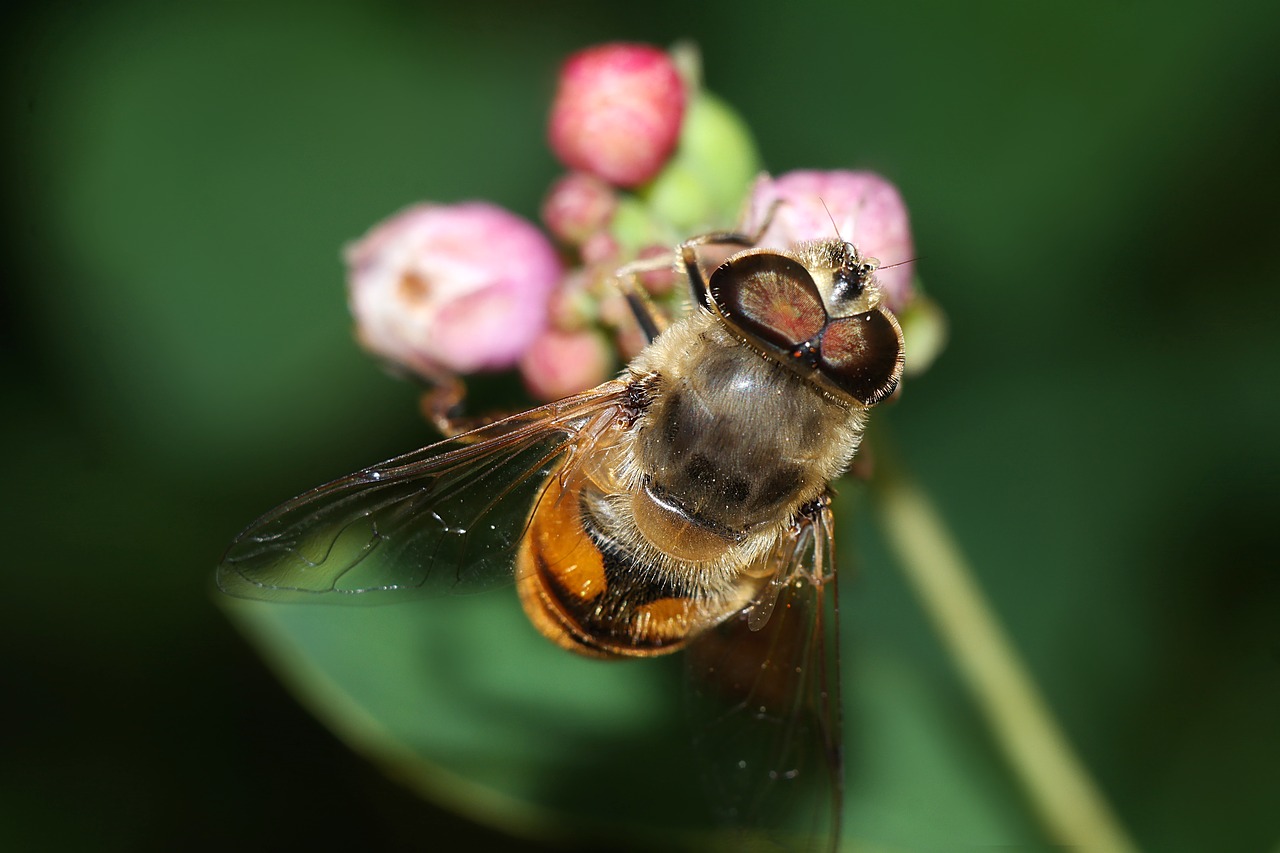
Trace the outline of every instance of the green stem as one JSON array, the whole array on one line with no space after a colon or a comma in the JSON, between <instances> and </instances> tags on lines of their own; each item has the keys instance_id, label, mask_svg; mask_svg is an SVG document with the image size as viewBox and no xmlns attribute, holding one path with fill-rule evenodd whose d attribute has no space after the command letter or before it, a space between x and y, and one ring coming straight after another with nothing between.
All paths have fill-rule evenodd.
<instances>
[{"instance_id":1,"label":"green stem","mask_svg":"<svg viewBox=\"0 0 1280 853\"><path fill-rule=\"evenodd\" d=\"M993 735L1051 836L1059 843L1095 853L1136 853L1136 848L1075 754L983 595L967 563L929 499L882 444L877 446L876 505L892 548L977 703Z\"/></svg>"}]
</instances>

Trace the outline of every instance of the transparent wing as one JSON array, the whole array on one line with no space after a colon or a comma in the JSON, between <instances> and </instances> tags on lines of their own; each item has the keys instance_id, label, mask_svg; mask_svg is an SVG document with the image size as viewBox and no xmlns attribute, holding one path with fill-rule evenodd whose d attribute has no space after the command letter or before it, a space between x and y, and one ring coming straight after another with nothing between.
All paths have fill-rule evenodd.
<instances>
[{"instance_id":1,"label":"transparent wing","mask_svg":"<svg viewBox=\"0 0 1280 853\"><path fill-rule=\"evenodd\" d=\"M237 597L279 601L333 600L379 602L389 597L378 593L431 594L479 590L511 578L513 558L532 506L551 471L599 445L616 439L625 427L618 419L625 384L615 381L579 395L526 412L333 481L287 502L253 522L227 549L215 576L220 589Z\"/></svg>"},{"instance_id":2,"label":"transparent wing","mask_svg":"<svg viewBox=\"0 0 1280 853\"><path fill-rule=\"evenodd\" d=\"M779 571L754 604L698 641L686 654L696 745L715 809L735 830L732 849L834 850L839 840L843 784L843 761L841 741L836 590L829 503L824 499L798 520L773 556Z\"/></svg>"}]
</instances>

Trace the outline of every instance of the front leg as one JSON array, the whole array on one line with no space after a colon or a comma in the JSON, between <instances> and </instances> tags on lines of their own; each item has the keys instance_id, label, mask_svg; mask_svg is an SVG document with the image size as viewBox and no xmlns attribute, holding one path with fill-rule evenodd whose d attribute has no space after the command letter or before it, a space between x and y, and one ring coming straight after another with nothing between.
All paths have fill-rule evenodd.
<instances>
[{"instance_id":1,"label":"front leg","mask_svg":"<svg viewBox=\"0 0 1280 853\"><path fill-rule=\"evenodd\" d=\"M679 244L678 251L689 282L691 295L694 304L707 308L711 308L707 286L707 280L699 261L698 247L719 245L738 246L749 248L757 245L771 224L781 202L774 202L769 208L762 222L752 234L741 231L719 231L693 237Z\"/></svg>"}]
</instances>

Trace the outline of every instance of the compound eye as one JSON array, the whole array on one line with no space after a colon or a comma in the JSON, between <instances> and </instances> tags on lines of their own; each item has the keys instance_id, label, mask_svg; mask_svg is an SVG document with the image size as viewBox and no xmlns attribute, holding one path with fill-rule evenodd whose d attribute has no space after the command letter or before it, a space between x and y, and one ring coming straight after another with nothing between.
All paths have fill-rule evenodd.
<instances>
[{"instance_id":1,"label":"compound eye","mask_svg":"<svg viewBox=\"0 0 1280 853\"><path fill-rule=\"evenodd\" d=\"M745 334L788 352L820 333L827 320L826 311L816 285L805 267L793 259L770 251L738 257L724 263L712 275L707 287L712 299L726 321Z\"/></svg>"},{"instance_id":2,"label":"compound eye","mask_svg":"<svg viewBox=\"0 0 1280 853\"><path fill-rule=\"evenodd\" d=\"M866 405L873 405L890 395L897 386L903 368L903 342L900 328L893 316L879 310L830 321L822 337L818 369L839 388Z\"/></svg>"}]
</instances>

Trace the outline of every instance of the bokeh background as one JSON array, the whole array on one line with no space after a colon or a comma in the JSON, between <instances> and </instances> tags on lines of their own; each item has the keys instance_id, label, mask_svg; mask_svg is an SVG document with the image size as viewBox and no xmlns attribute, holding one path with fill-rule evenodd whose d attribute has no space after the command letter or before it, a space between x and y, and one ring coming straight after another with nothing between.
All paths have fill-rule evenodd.
<instances>
[{"instance_id":1,"label":"bokeh background","mask_svg":"<svg viewBox=\"0 0 1280 853\"><path fill-rule=\"evenodd\" d=\"M598 4L339 2L183 5L118 1L27 5L3 12L5 471L3 606L5 737L0 773L0 845L7 849L407 849L446 839L523 849L517 841L422 802L350 752L293 700L214 604L209 574L225 543L256 513L313 484L429 441L410 387L383 374L351 341L338 251L375 221L412 201L488 198L531 217L557 168L543 142L544 115L559 59L600 40L697 41L708 86L746 117L769 168L872 167L897 182L912 209L923 281L950 316L952 341L942 360L882 416L900 453L937 502L1064 728L1136 840L1148 851L1271 850L1280 839L1280 583L1273 541L1280 489L1276 150L1280 132L1280 16L1270 4L1164 2L756 5L739 2ZM950 771L920 763L909 726L884 734L882 751L914 768L899 786L988 785L1013 818L978 823L921 797L918 814L870 826L867 841L898 851L922 837L945 846L1045 846L939 642L869 524L849 518L857 582L845 585L845 653L891 663L914 686L901 698L964 746Z\"/></svg>"}]
</instances>

